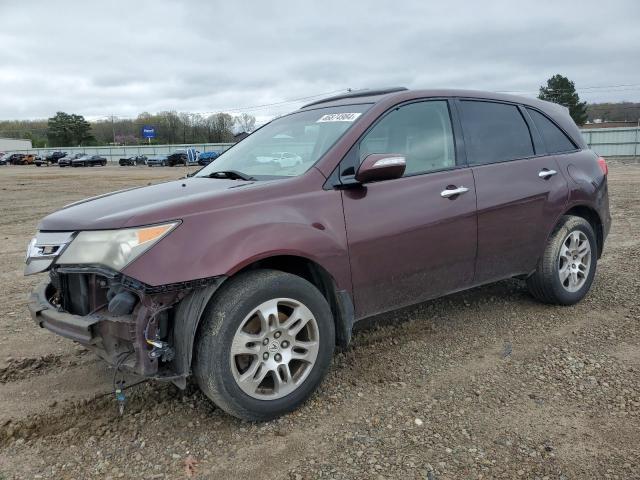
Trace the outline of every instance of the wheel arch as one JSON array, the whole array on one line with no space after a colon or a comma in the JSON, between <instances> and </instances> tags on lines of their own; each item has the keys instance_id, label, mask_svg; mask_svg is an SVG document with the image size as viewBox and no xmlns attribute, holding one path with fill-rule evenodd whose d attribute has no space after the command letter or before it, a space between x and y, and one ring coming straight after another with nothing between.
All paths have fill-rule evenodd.
<instances>
[{"instance_id":1,"label":"wheel arch","mask_svg":"<svg viewBox=\"0 0 640 480\"><path fill-rule=\"evenodd\" d=\"M263 269L272 269L295 275L305 279L315 286L327 301L331 309L335 324L336 338L336 344L343 348L347 347L351 338L351 332L354 320L354 309L351 295L345 290L340 290L334 278L324 267L315 261L303 256L288 254L279 254L261 258L237 270L233 275L250 270Z\"/></svg>"},{"instance_id":2,"label":"wheel arch","mask_svg":"<svg viewBox=\"0 0 640 480\"><path fill-rule=\"evenodd\" d=\"M173 381L178 387L184 389L186 385L186 377L190 374L193 360L196 336L206 308L210 303L216 301L219 287L240 273L252 270L263 269L270 269L277 270L295 275L305 279L314 285L328 302L333 316L336 335L336 345L342 348L346 348L350 342L354 318L354 308L350 293L339 289L336 282L328 271L318 263L308 258L295 255L274 255L261 258L235 271L231 275L219 277L216 281L209 285L193 291L178 304L174 318L174 344L176 348L175 357L173 364L177 376Z\"/></svg>"},{"instance_id":3,"label":"wheel arch","mask_svg":"<svg viewBox=\"0 0 640 480\"><path fill-rule=\"evenodd\" d=\"M583 218L589 222L593 229L596 237L597 249L597 258L600 258L602 253L604 242L603 222L598 213L595 209L587 205L580 204L573 206L566 211L563 216L569 215Z\"/></svg>"}]
</instances>

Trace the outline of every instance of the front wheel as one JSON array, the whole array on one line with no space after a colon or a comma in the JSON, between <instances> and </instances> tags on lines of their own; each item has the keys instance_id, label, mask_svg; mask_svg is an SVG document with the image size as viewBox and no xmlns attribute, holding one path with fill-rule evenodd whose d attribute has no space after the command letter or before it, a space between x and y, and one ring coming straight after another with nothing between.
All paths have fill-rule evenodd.
<instances>
[{"instance_id":1,"label":"front wheel","mask_svg":"<svg viewBox=\"0 0 640 480\"><path fill-rule=\"evenodd\" d=\"M595 275L598 255L598 247L593 229L589 222L583 218L574 216L564 216L548 240L545 251L538 264L536 271L527 280L527 285L531 294L540 301L551 304L570 305L577 303L588 293Z\"/></svg>"},{"instance_id":2,"label":"front wheel","mask_svg":"<svg viewBox=\"0 0 640 480\"><path fill-rule=\"evenodd\" d=\"M239 418L256 421L268 420L294 410L314 392L326 374L332 358L335 341L334 323L329 305L318 289L312 284L298 276L273 270L257 270L240 274L223 285L205 311L196 341L194 364L195 376L202 391L223 410Z\"/></svg>"}]
</instances>

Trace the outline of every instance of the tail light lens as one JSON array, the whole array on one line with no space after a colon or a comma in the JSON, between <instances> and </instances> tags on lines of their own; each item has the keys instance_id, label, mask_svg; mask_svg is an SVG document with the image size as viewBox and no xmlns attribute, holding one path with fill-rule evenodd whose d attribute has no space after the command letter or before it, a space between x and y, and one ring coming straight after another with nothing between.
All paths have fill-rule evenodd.
<instances>
[{"instance_id":1,"label":"tail light lens","mask_svg":"<svg viewBox=\"0 0 640 480\"><path fill-rule=\"evenodd\" d=\"M607 176L608 174L608 166L605 159L602 157L598 157L598 163L604 175Z\"/></svg>"}]
</instances>

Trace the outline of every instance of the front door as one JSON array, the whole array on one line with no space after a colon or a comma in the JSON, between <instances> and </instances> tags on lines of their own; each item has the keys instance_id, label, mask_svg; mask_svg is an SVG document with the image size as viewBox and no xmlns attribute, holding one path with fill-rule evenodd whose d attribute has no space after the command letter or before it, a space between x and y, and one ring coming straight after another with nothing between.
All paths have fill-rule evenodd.
<instances>
[{"instance_id":1,"label":"front door","mask_svg":"<svg viewBox=\"0 0 640 480\"><path fill-rule=\"evenodd\" d=\"M397 153L406 156L407 167L404 178L372 183L362 187L343 191L343 202L353 283L356 316L360 318L418 302L469 286L473 281L476 250L476 196L473 176L470 169L456 163L455 144L448 102L444 99L411 103L391 110L367 133L353 151L358 163L371 153Z\"/></svg>"}]
</instances>

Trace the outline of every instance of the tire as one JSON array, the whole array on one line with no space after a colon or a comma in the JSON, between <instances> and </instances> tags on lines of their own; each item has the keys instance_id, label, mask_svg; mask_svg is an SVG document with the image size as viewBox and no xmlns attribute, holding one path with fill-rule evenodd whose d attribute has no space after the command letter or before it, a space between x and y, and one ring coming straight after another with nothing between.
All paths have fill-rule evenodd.
<instances>
[{"instance_id":1,"label":"tire","mask_svg":"<svg viewBox=\"0 0 640 480\"><path fill-rule=\"evenodd\" d=\"M107 162L106 161L102 161L100 164L102 167L103 165L103 167L107 165Z\"/></svg>"},{"instance_id":2,"label":"tire","mask_svg":"<svg viewBox=\"0 0 640 480\"><path fill-rule=\"evenodd\" d=\"M314 392L324 377L330 365L335 345L335 329L330 307L318 289L309 282L295 275L273 270L255 270L240 274L223 285L205 310L195 343L194 373L201 390L217 405L228 413L239 418L254 421L266 421L294 410ZM260 323L258 315L251 315L260 307L277 304L278 320L272 315L262 317L270 319ZM302 351L297 347L307 340L305 358L314 359L308 362L289 357ZM256 375L264 380L249 379L242 388L239 377L255 370ZM302 315L285 318L295 305L301 306ZM261 332L247 334L243 329L252 322ZM233 348L245 351L250 347L251 354L233 354ZM297 326L302 328L299 333L288 336ZM240 361L250 363L241 371ZM275 373L285 367L288 374ZM289 379L276 381L275 375ZM307 322L299 322L297 318L308 318Z\"/></svg>"},{"instance_id":3,"label":"tire","mask_svg":"<svg viewBox=\"0 0 640 480\"><path fill-rule=\"evenodd\" d=\"M538 263L536 271L526 280L528 289L532 296L544 303L560 305L572 305L580 301L588 292L593 282L597 266L598 248L596 238L592 227L588 221L581 217L571 216L563 216L549 238L544 253ZM584 253L586 247L589 251L588 256ZM576 244L571 242L577 240Z\"/></svg>"}]
</instances>

